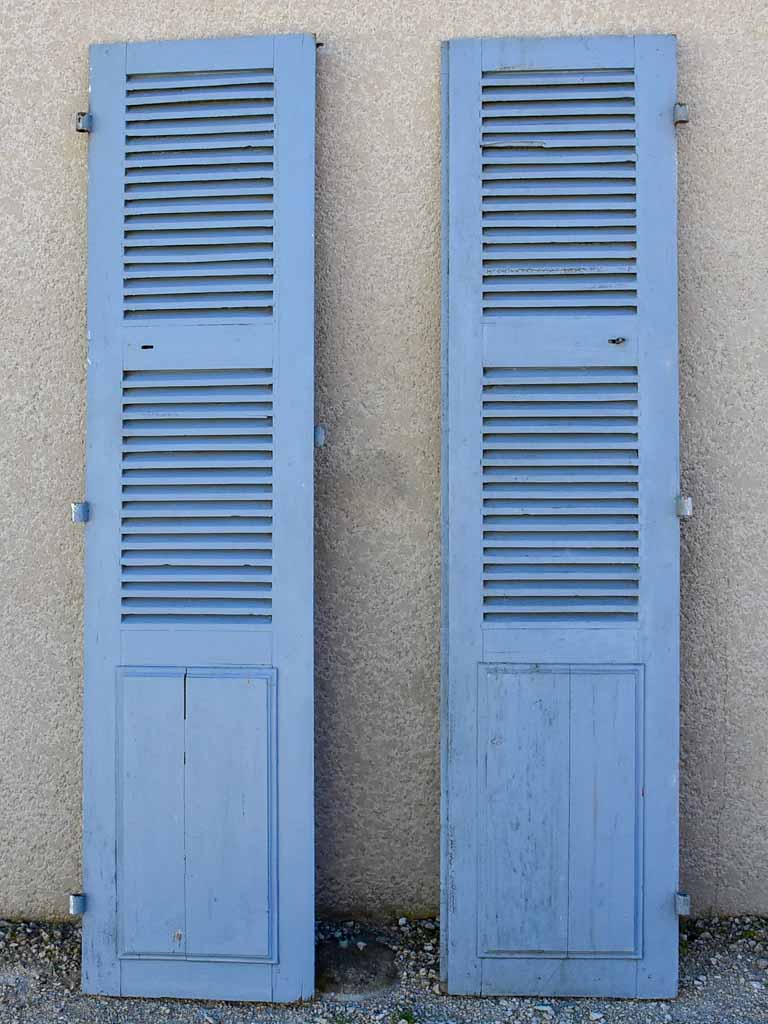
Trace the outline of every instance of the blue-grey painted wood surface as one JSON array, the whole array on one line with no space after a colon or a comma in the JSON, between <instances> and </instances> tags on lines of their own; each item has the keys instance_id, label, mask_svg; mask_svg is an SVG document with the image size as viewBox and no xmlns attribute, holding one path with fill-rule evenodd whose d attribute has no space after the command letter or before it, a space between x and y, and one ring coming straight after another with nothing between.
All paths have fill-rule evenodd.
<instances>
[{"instance_id":1,"label":"blue-grey painted wood surface","mask_svg":"<svg viewBox=\"0 0 768 1024\"><path fill-rule=\"evenodd\" d=\"M678 786L679 584L676 250L675 40L670 36L454 40L443 47L443 414L442 974L451 993L670 997L677 989Z\"/></svg>"},{"instance_id":2,"label":"blue-grey painted wood surface","mask_svg":"<svg viewBox=\"0 0 768 1024\"><path fill-rule=\"evenodd\" d=\"M184 718L184 672L177 670L151 670L144 672L127 670L118 677L118 703L120 710L118 728L119 767L118 790L118 884L120 892L119 949L123 954L177 954L185 949L186 931L185 921Z\"/></svg>"},{"instance_id":3,"label":"blue-grey painted wood surface","mask_svg":"<svg viewBox=\"0 0 768 1024\"><path fill-rule=\"evenodd\" d=\"M314 978L313 714L313 312L315 41L310 35L99 45L91 48L91 97L88 324L89 328L87 486L92 512L86 537L84 744L84 886L83 987L88 992L287 1001L312 995Z\"/></svg>"},{"instance_id":4,"label":"blue-grey painted wood surface","mask_svg":"<svg viewBox=\"0 0 768 1024\"><path fill-rule=\"evenodd\" d=\"M479 677L479 772L480 856L479 951L485 956L501 956L529 951L568 949L569 723L569 679L567 670L542 673L511 669L507 672L482 672Z\"/></svg>"},{"instance_id":5,"label":"blue-grey painted wood surface","mask_svg":"<svg viewBox=\"0 0 768 1024\"><path fill-rule=\"evenodd\" d=\"M274 755L276 750L274 673L194 669L187 674L186 709L185 835L187 904L186 953L193 956L227 956L271 959L272 949L272 921L275 905Z\"/></svg>"}]
</instances>

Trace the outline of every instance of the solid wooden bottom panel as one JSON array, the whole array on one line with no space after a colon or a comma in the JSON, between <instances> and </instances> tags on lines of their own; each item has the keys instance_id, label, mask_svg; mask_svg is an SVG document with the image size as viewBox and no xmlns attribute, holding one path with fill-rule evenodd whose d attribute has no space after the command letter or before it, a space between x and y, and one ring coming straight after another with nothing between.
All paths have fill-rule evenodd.
<instances>
[{"instance_id":1,"label":"solid wooden bottom panel","mask_svg":"<svg viewBox=\"0 0 768 1024\"><path fill-rule=\"evenodd\" d=\"M478 939L480 957L506 959L510 978L514 978L526 953L551 959L546 971L555 970L552 958L603 957L611 960L641 957L642 920L640 890L642 866L642 667L633 665L590 666L494 665L480 668L478 803L480 809Z\"/></svg>"},{"instance_id":2,"label":"solid wooden bottom panel","mask_svg":"<svg viewBox=\"0 0 768 1024\"><path fill-rule=\"evenodd\" d=\"M268 668L185 668L135 667L120 672L118 900L120 956L227 958L276 961L277 860L275 835L277 719L276 672Z\"/></svg>"}]
</instances>

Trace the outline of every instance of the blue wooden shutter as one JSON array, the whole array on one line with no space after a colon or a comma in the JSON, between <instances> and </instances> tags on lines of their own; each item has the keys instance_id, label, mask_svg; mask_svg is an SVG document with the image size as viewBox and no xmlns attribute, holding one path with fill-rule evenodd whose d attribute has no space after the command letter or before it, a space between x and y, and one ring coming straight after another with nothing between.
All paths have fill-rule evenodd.
<instances>
[{"instance_id":1,"label":"blue wooden shutter","mask_svg":"<svg viewBox=\"0 0 768 1024\"><path fill-rule=\"evenodd\" d=\"M86 583L84 730L84 987L87 992L284 1001L309 996L313 989L313 251L315 42L309 35L92 46L89 229L89 338Z\"/></svg>"},{"instance_id":2,"label":"blue wooden shutter","mask_svg":"<svg viewBox=\"0 0 768 1024\"><path fill-rule=\"evenodd\" d=\"M672 996L677 986L678 756L678 419L676 288L675 40L670 37L609 37L582 39L454 40L444 48L444 271L443 970L452 993Z\"/></svg>"}]
</instances>

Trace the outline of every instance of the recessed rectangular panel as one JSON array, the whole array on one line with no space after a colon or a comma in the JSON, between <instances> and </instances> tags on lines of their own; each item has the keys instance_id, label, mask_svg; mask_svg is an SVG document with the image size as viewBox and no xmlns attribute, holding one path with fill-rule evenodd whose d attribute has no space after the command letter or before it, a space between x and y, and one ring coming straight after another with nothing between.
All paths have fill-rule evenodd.
<instances>
[{"instance_id":1,"label":"recessed rectangular panel","mask_svg":"<svg viewBox=\"0 0 768 1024\"><path fill-rule=\"evenodd\" d=\"M123 669L119 679L119 802L118 854L120 951L129 954L184 954L185 947L184 862L184 669Z\"/></svg>"},{"instance_id":2,"label":"recessed rectangular panel","mask_svg":"<svg viewBox=\"0 0 768 1024\"><path fill-rule=\"evenodd\" d=\"M642 729L641 668L599 668L571 668L570 791L569 952L637 954L639 943L639 875L641 863L641 769L640 756Z\"/></svg>"},{"instance_id":3,"label":"recessed rectangular panel","mask_svg":"<svg viewBox=\"0 0 768 1024\"><path fill-rule=\"evenodd\" d=\"M506 955L510 953L564 950L567 944L568 889L568 779L569 679L567 669L546 670L494 667L480 671L479 786L480 829L479 942L480 955Z\"/></svg>"},{"instance_id":4,"label":"recessed rectangular panel","mask_svg":"<svg viewBox=\"0 0 768 1024\"><path fill-rule=\"evenodd\" d=\"M273 862L274 832L272 824L275 763L275 701L274 672L268 669L192 670L187 675L186 724L186 833L187 951L189 956L211 956L267 958L272 954L271 929L274 873Z\"/></svg>"}]
</instances>

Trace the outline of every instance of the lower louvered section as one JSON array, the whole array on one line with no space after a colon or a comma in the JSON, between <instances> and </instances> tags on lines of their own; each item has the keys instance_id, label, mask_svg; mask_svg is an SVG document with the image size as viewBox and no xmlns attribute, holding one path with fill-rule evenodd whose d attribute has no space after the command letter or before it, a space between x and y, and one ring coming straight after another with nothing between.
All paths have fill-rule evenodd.
<instances>
[{"instance_id":1,"label":"lower louvered section","mask_svg":"<svg viewBox=\"0 0 768 1024\"><path fill-rule=\"evenodd\" d=\"M483 537L484 563L483 617L486 624L521 626L562 625L609 626L638 620L640 559L638 462L639 457L637 368L631 367L485 369L483 388Z\"/></svg>"},{"instance_id":2,"label":"lower louvered section","mask_svg":"<svg viewBox=\"0 0 768 1024\"><path fill-rule=\"evenodd\" d=\"M130 625L267 625L271 622L272 552L272 467L273 458L272 371L256 370L140 370L124 372L122 403L121 594L123 623Z\"/></svg>"}]
</instances>

